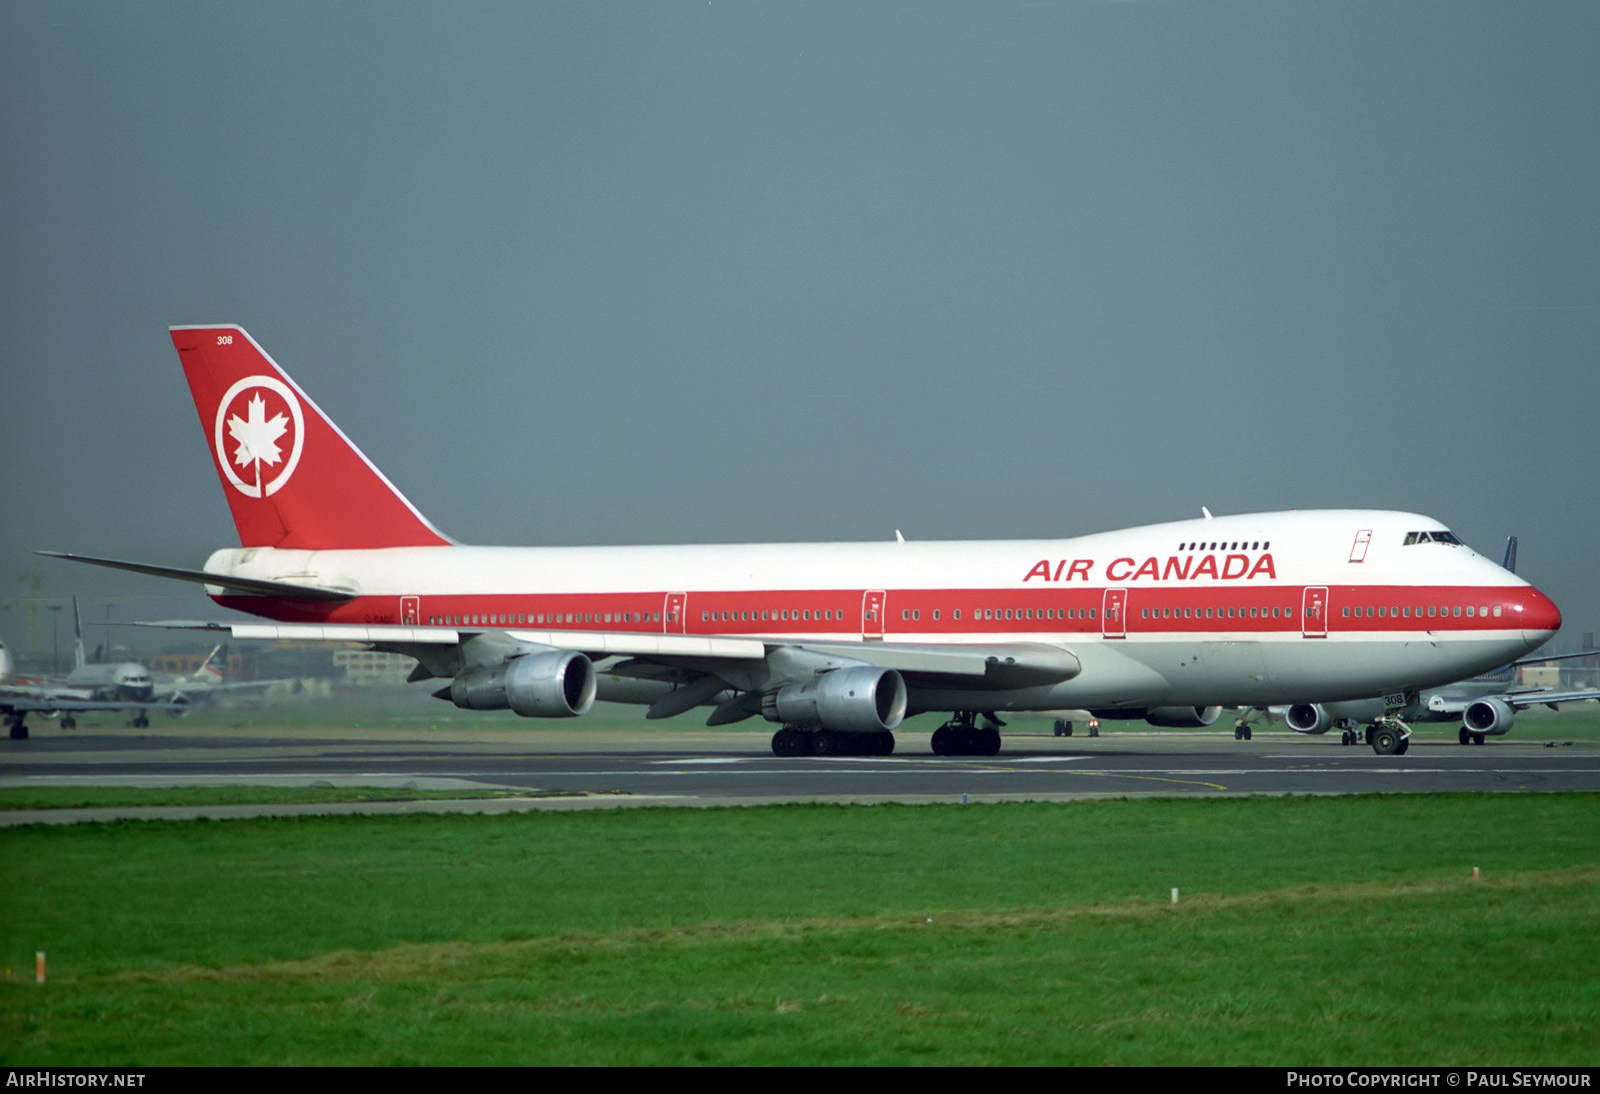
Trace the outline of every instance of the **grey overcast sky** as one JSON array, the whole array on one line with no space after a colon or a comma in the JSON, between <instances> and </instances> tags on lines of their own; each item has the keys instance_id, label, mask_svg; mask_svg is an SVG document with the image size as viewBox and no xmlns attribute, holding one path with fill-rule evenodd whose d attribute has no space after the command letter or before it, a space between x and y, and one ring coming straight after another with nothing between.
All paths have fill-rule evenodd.
<instances>
[{"instance_id":1,"label":"grey overcast sky","mask_svg":"<svg viewBox=\"0 0 1600 1094\"><path fill-rule=\"evenodd\" d=\"M0 1L0 361L6 489L0 535L0 636L19 645L35 547L192 565L236 538L166 326L242 323L434 522L462 542L545 544L1068 535L1215 512L1346 506L1412 509L1440 518L1486 555L1521 536L1521 569L1566 611L1565 649L1599 624L1595 423L1600 396L1600 5L1587 0L895 2L202 3ZM42 562L43 594L112 597L117 619L220 613L186 586Z\"/></svg>"}]
</instances>

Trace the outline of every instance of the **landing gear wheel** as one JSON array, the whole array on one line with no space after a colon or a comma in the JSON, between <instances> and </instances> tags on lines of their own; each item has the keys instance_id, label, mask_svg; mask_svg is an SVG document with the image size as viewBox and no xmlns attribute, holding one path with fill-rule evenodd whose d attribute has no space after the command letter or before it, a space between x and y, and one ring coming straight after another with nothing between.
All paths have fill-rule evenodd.
<instances>
[{"instance_id":1,"label":"landing gear wheel","mask_svg":"<svg viewBox=\"0 0 1600 1094\"><path fill-rule=\"evenodd\" d=\"M1472 740L1472 735L1465 725L1459 728L1458 736L1459 744L1463 746L1469 745Z\"/></svg>"},{"instance_id":2,"label":"landing gear wheel","mask_svg":"<svg viewBox=\"0 0 1600 1094\"><path fill-rule=\"evenodd\" d=\"M1482 733L1473 733L1471 736L1473 745L1480 746L1485 744L1486 735Z\"/></svg>"},{"instance_id":3,"label":"landing gear wheel","mask_svg":"<svg viewBox=\"0 0 1600 1094\"><path fill-rule=\"evenodd\" d=\"M1053 730L1053 735L1059 737L1071 737L1073 734L1073 724L1069 721L1057 719L1054 723Z\"/></svg>"},{"instance_id":4,"label":"landing gear wheel","mask_svg":"<svg viewBox=\"0 0 1600 1094\"><path fill-rule=\"evenodd\" d=\"M23 740L28 739L29 733L25 723L24 715L20 712L9 715L7 719L9 730L9 738L13 740Z\"/></svg>"},{"instance_id":5,"label":"landing gear wheel","mask_svg":"<svg viewBox=\"0 0 1600 1094\"><path fill-rule=\"evenodd\" d=\"M992 756L999 752L1001 744L997 718L988 717L997 724L981 727L977 726L975 712L959 711L953 720L935 730L930 741L933 753L940 756L973 755Z\"/></svg>"},{"instance_id":6,"label":"landing gear wheel","mask_svg":"<svg viewBox=\"0 0 1600 1094\"><path fill-rule=\"evenodd\" d=\"M76 725L75 719L70 715L64 715L60 721L60 727L65 730L70 730L75 729Z\"/></svg>"},{"instance_id":7,"label":"landing gear wheel","mask_svg":"<svg viewBox=\"0 0 1600 1094\"><path fill-rule=\"evenodd\" d=\"M1375 752L1380 755L1400 755L1409 749L1409 737L1399 728L1392 725L1379 725L1371 730L1371 744Z\"/></svg>"},{"instance_id":8,"label":"landing gear wheel","mask_svg":"<svg viewBox=\"0 0 1600 1094\"><path fill-rule=\"evenodd\" d=\"M772 738L771 746L773 754L780 757L798 757L812 754L813 734L808 731L789 726L785 726L777 731Z\"/></svg>"}]
</instances>

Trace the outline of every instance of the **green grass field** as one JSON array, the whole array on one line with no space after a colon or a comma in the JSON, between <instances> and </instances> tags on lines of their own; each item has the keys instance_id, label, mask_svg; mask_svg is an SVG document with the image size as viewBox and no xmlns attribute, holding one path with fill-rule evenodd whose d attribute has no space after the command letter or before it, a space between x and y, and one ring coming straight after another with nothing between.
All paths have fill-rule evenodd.
<instances>
[{"instance_id":1,"label":"green grass field","mask_svg":"<svg viewBox=\"0 0 1600 1094\"><path fill-rule=\"evenodd\" d=\"M7 830L0 839L4 913L0 927L0 1062L11 1066L308 1063L1588 1065L1600 1063L1600 803L1592 796L1511 794L1130 801L958 807L809 807L113 824ZM32 983L34 951L48 951L50 982Z\"/></svg>"}]
</instances>

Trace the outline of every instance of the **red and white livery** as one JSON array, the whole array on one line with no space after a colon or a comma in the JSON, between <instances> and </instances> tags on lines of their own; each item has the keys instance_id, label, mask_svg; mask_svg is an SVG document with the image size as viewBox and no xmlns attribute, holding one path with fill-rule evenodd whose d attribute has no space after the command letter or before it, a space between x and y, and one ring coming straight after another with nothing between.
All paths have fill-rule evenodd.
<instances>
[{"instance_id":1,"label":"red and white livery","mask_svg":"<svg viewBox=\"0 0 1600 1094\"><path fill-rule=\"evenodd\" d=\"M1388 697L1397 712L1420 690L1500 666L1546 642L1561 624L1555 604L1525 581L1461 544L1434 518L1370 510L1296 511L1196 519L1057 540L509 548L462 546L445 537L386 479L241 327L197 326L171 330L242 542L212 554L201 571L88 558L83 560L202 582L217 602L274 622L211 625L239 637L360 641L417 658L415 678L449 679L438 693L461 706L545 717L583 715L597 698L648 704L650 718L710 705L712 725L759 715L781 725L772 745L779 754L891 751L897 725L916 712L951 712L932 738L937 753L993 753L1002 712L1078 708L1165 724L1210 724L1220 707ZM1402 724L1380 751L1404 752L1408 735Z\"/></svg>"}]
</instances>

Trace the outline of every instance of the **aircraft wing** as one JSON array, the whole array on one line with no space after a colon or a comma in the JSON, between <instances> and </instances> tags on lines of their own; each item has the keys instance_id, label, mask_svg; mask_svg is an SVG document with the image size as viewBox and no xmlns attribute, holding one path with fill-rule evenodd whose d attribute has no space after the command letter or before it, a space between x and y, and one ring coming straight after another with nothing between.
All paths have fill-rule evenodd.
<instances>
[{"instance_id":1,"label":"aircraft wing","mask_svg":"<svg viewBox=\"0 0 1600 1094\"><path fill-rule=\"evenodd\" d=\"M1476 695L1458 695L1436 694L1427 702L1428 710L1435 716L1444 715L1459 716L1476 703L1493 700L1518 711L1545 704L1554 710L1558 704L1600 699L1600 689L1586 688L1564 690L1533 688L1519 688Z\"/></svg>"},{"instance_id":2,"label":"aircraft wing","mask_svg":"<svg viewBox=\"0 0 1600 1094\"><path fill-rule=\"evenodd\" d=\"M1555 661L1577 658L1596 657L1600 652L1592 649L1562 654L1550 654L1538 656L1531 656L1511 662L1511 666L1518 666L1540 664Z\"/></svg>"},{"instance_id":3,"label":"aircraft wing","mask_svg":"<svg viewBox=\"0 0 1600 1094\"><path fill-rule=\"evenodd\" d=\"M20 713L71 713L101 711L149 711L154 710L178 713L186 709L186 704L175 702L148 702L108 700L104 701L58 696L27 697L5 694L0 696L0 711Z\"/></svg>"},{"instance_id":4,"label":"aircraft wing","mask_svg":"<svg viewBox=\"0 0 1600 1094\"><path fill-rule=\"evenodd\" d=\"M905 673L909 683L936 683L942 678L959 678L981 686L1012 687L1058 682L1080 674L1080 660L1064 647L1046 643L997 643L989 645L788 640L752 637L499 628L463 628L377 624L309 624L170 620L139 625L227 632L237 639L317 641L360 643L413 656L427 664L429 649L458 646L482 635L500 635L518 644L580 652L595 657L621 656L708 671L716 662L761 662L778 649L800 650L820 658L858 662Z\"/></svg>"},{"instance_id":5,"label":"aircraft wing","mask_svg":"<svg viewBox=\"0 0 1600 1094\"><path fill-rule=\"evenodd\" d=\"M209 683L175 684L155 687L157 694L164 696L169 701L177 702L203 698L222 693L235 693L250 690L261 690L286 681L279 679Z\"/></svg>"},{"instance_id":6,"label":"aircraft wing","mask_svg":"<svg viewBox=\"0 0 1600 1094\"><path fill-rule=\"evenodd\" d=\"M1547 691L1522 691L1502 694L1485 698L1496 698L1519 710L1545 704L1553 709L1559 704L1589 700L1600 700L1600 689L1575 689L1560 691L1554 689Z\"/></svg>"},{"instance_id":7,"label":"aircraft wing","mask_svg":"<svg viewBox=\"0 0 1600 1094\"><path fill-rule=\"evenodd\" d=\"M62 684L42 682L36 684L16 683L0 685L0 699L39 700L59 699L60 700L87 699L88 695L83 689L71 688Z\"/></svg>"}]
</instances>

